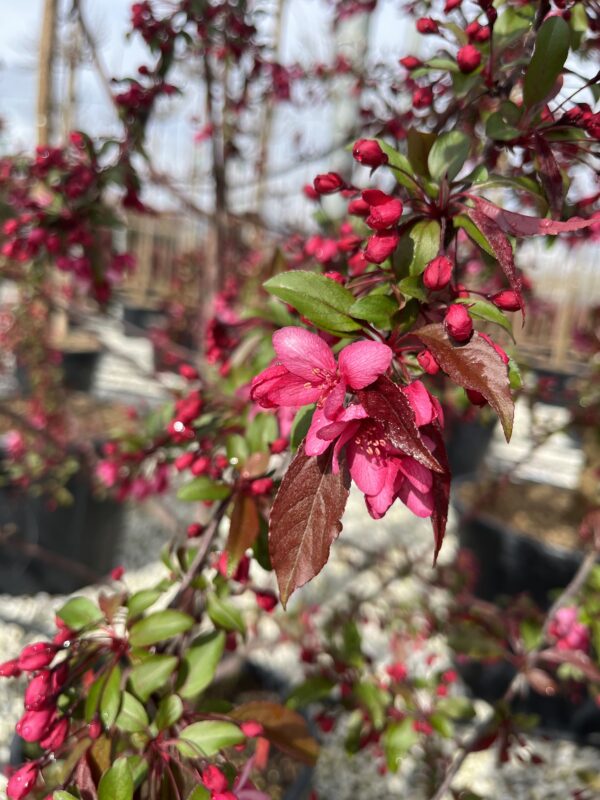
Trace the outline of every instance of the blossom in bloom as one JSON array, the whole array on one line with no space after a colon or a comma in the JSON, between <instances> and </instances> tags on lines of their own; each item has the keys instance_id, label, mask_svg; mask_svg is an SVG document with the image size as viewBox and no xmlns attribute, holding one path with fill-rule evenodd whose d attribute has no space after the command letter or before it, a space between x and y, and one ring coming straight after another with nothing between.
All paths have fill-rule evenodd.
<instances>
[{"instance_id":1,"label":"blossom in bloom","mask_svg":"<svg viewBox=\"0 0 600 800\"><path fill-rule=\"evenodd\" d=\"M345 185L344 181L338 173L332 172L317 175L313 182L315 190L319 195L335 193L341 190Z\"/></svg>"},{"instance_id":2,"label":"blossom in bloom","mask_svg":"<svg viewBox=\"0 0 600 800\"><path fill-rule=\"evenodd\" d=\"M449 335L459 342L465 342L471 337L473 330L473 324L466 307L460 304L454 304L449 307L444 320L444 324Z\"/></svg>"},{"instance_id":3,"label":"blossom in bloom","mask_svg":"<svg viewBox=\"0 0 600 800\"><path fill-rule=\"evenodd\" d=\"M588 627L584 624L578 621L578 609L573 606L567 606L562 608L558 609L553 618L548 629L550 636L556 639L556 648L560 650L575 650L588 651L590 643L590 635Z\"/></svg>"},{"instance_id":4,"label":"blossom in bloom","mask_svg":"<svg viewBox=\"0 0 600 800\"><path fill-rule=\"evenodd\" d=\"M6 789L6 793L9 800L23 800L31 791L36 783L39 772L38 765L32 762L24 765L10 776Z\"/></svg>"},{"instance_id":5,"label":"blossom in bloom","mask_svg":"<svg viewBox=\"0 0 600 800\"><path fill-rule=\"evenodd\" d=\"M481 53L473 44L468 44L459 49L457 56L457 63L462 73L467 74L472 72L479 67L482 58Z\"/></svg>"},{"instance_id":6,"label":"blossom in bloom","mask_svg":"<svg viewBox=\"0 0 600 800\"><path fill-rule=\"evenodd\" d=\"M425 268L423 275L423 282L426 287L434 292L445 288L451 279L452 271L452 262L445 256L438 256L430 261Z\"/></svg>"},{"instance_id":7,"label":"blossom in bloom","mask_svg":"<svg viewBox=\"0 0 600 800\"><path fill-rule=\"evenodd\" d=\"M388 163L388 157L376 140L360 139L355 142L353 149L353 156L356 161L363 165L374 169L380 166Z\"/></svg>"},{"instance_id":8,"label":"blossom in bloom","mask_svg":"<svg viewBox=\"0 0 600 800\"><path fill-rule=\"evenodd\" d=\"M495 304L500 309L508 311L517 311L522 307L518 296L516 292L512 290L503 290L493 295L489 298L491 302Z\"/></svg>"},{"instance_id":9,"label":"blossom in bloom","mask_svg":"<svg viewBox=\"0 0 600 800\"><path fill-rule=\"evenodd\" d=\"M365 221L368 226L377 231L383 231L397 224L402 214L403 208L402 201L376 189L362 191L362 199L369 205L370 211Z\"/></svg>"},{"instance_id":10,"label":"blossom in bloom","mask_svg":"<svg viewBox=\"0 0 600 800\"><path fill-rule=\"evenodd\" d=\"M202 782L204 786L212 792L222 792L226 790L228 784L227 779L222 771L214 765L208 765L202 772Z\"/></svg>"},{"instance_id":11,"label":"blossom in bloom","mask_svg":"<svg viewBox=\"0 0 600 800\"><path fill-rule=\"evenodd\" d=\"M364 251L364 256L367 261L373 263L380 264L392 255L399 242L399 237L397 233L393 232L384 232L375 234L368 239L366 247Z\"/></svg>"},{"instance_id":12,"label":"blossom in bloom","mask_svg":"<svg viewBox=\"0 0 600 800\"><path fill-rule=\"evenodd\" d=\"M430 517L434 510L433 477L431 470L388 443L382 423L369 417L361 405L354 403L342 411L334 422L320 428L316 435L327 444L334 442L333 470L339 469L338 457L344 447L351 477L358 487L364 493L367 508L371 516L376 519L382 518L397 497L418 517ZM422 383L416 381L403 389L414 411L416 424L422 426L429 424L441 414L440 406L434 402ZM423 434L423 440L432 451L435 444ZM306 451L309 455L309 443L307 438Z\"/></svg>"},{"instance_id":13,"label":"blossom in bloom","mask_svg":"<svg viewBox=\"0 0 600 800\"><path fill-rule=\"evenodd\" d=\"M240 727L245 736L249 738L254 738L260 736L264 733L264 728L260 723L251 721L241 723Z\"/></svg>"}]
</instances>

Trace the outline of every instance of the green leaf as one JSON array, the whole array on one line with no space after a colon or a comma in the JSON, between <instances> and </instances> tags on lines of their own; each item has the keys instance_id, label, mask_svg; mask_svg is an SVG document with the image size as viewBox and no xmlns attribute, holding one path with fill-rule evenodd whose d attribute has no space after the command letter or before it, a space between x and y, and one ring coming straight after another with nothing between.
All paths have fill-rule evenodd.
<instances>
[{"instance_id":1,"label":"green leaf","mask_svg":"<svg viewBox=\"0 0 600 800\"><path fill-rule=\"evenodd\" d=\"M133 800L134 784L130 768L125 758L119 758L114 763L110 769L102 776L98 789L98 800Z\"/></svg>"},{"instance_id":2,"label":"green leaf","mask_svg":"<svg viewBox=\"0 0 600 800\"><path fill-rule=\"evenodd\" d=\"M385 712L390 700L390 694L386 692L373 684L368 682L361 682L355 686L354 692L359 702L363 704L368 711L374 726L378 730L382 729L385 722Z\"/></svg>"},{"instance_id":3,"label":"green leaf","mask_svg":"<svg viewBox=\"0 0 600 800\"><path fill-rule=\"evenodd\" d=\"M190 758L207 757L214 755L224 748L243 743L246 739L239 727L233 723L220 721L201 721L189 725L180 732L177 747L183 755Z\"/></svg>"},{"instance_id":4,"label":"green leaf","mask_svg":"<svg viewBox=\"0 0 600 800\"><path fill-rule=\"evenodd\" d=\"M310 426L315 409L314 404L300 409L297 413L292 424L290 436L290 442L292 450L297 450L302 441L305 437Z\"/></svg>"},{"instance_id":5,"label":"green leaf","mask_svg":"<svg viewBox=\"0 0 600 800\"><path fill-rule=\"evenodd\" d=\"M487 239L479 229L467 216L461 215L456 215L453 219L453 225L457 228L463 228L472 240L485 252L492 257L496 258L494 251Z\"/></svg>"},{"instance_id":6,"label":"green leaf","mask_svg":"<svg viewBox=\"0 0 600 800\"><path fill-rule=\"evenodd\" d=\"M137 616L156 602L163 592L156 589L145 589L134 593L130 598L127 604L130 618Z\"/></svg>"},{"instance_id":7,"label":"green leaf","mask_svg":"<svg viewBox=\"0 0 600 800\"><path fill-rule=\"evenodd\" d=\"M76 597L71 599L57 612L57 616L71 629L77 631L99 622L104 619L104 616L96 604L87 598L83 597Z\"/></svg>"},{"instance_id":8,"label":"green leaf","mask_svg":"<svg viewBox=\"0 0 600 800\"><path fill-rule=\"evenodd\" d=\"M509 7L505 7L502 14L500 14L494 27L494 36L506 37L510 39L518 37L526 31L530 29L535 11L534 6L525 6L517 9Z\"/></svg>"},{"instance_id":9,"label":"green leaf","mask_svg":"<svg viewBox=\"0 0 600 800\"><path fill-rule=\"evenodd\" d=\"M534 52L525 74L523 88L523 96L525 105L529 107L545 99L550 93L565 64L569 52L570 42L570 29L568 23L560 16L554 16L545 20L537 34Z\"/></svg>"},{"instance_id":10,"label":"green leaf","mask_svg":"<svg viewBox=\"0 0 600 800\"><path fill-rule=\"evenodd\" d=\"M107 679L107 674L105 674L96 678L91 685L86 698L85 705L84 716L87 723L91 722L96 713L100 699L101 694Z\"/></svg>"},{"instance_id":11,"label":"green leaf","mask_svg":"<svg viewBox=\"0 0 600 800\"><path fill-rule=\"evenodd\" d=\"M274 276L263 285L266 290L291 305L301 314L323 330L338 332L350 332L359 330L361 326L349 316L349 310L354 302L354 297L350 291L335 281L317 273L300 270L293 270Z\"/></svg>"},{"instance_id":12,"label":"green leaf","mask_svg":"<svg viewBox=\"0 0 600 800\"><path fill-rule=\"evenodd\" d=\"M181 718L183 711L183 702L177 694L164 697L161 701L154 721L159 731L166 730L176 723Z\"/></svg>"},{"instance_id":13,"label":"green leaf","mask_svg":"<svg viewBox=\"0 0 600 800\"><path fill-rule=\"evenodd\" d=\"M511 389L515 391L522 388L523 382L519 366L514 360L515 359L509 357L508 371L509 383Z\"/></svg>"},{"instance_id":14,"label":"green leaf","mask_svg":"<svg viewBox=\"0 0 600 800\"><path fill-rule=\"evenodd\" d=\"M510 141L517 138L521 135L521 131L508 123L504 120L501 113L497 111L493 113L487 118L486 125L486 136L497 141Z\"/></svg>"},{"instance_id":15,"label":"green leaf","mask_svg":"<svg viewBox=\"0 0 600 800\"><path fill-rule=\"evenodd\" d=\"M180 488L177 493L177 498L183 501L188 502L211 500L221 500L227 498L231 492L231 487L226 484L214 481L207 476L198 476Z\"/></svg>"},{"instance_id":16,"label":"green leaf","mask_svg":"<svg viewBox=\"0 0 600 800\"><path fill-rule=\"evenodd\" d=\"M416 276L421 274L429 262L438 255L440 244L440 224L434 220L421 220L416 223L402 236L397 252L397 262L402 275Z\"/></svg>"},{"instance_id":17,"label":"green leaf","mask_svg":"<svg viewBox=\"0 0 600 800\"><path fill-rule=\"evenodd\" d=\"M122 730L133 733L146 730L149 724L148 716L145 708L138 699L128 692L123 692L123 700L120 712L116 720L116 726Z\"/></svg>"},{"instance_id":18,"label":"green leaf","mask_svg":"<svg viewBox=\"0 0 600 800\"><path fill-rule=\"evenodd\" d=\"M232 434L226 438L226 453L229 460L237 459L237 463L244 463L250 454L249 448L245 438L239 434Z\"/></svg>"},{"instance_id":19,"label":"green leaf","mask_svg":"<svg viewBox=\"0 0 600 800\"><path fill-rule=\"evenodd\" d=\"M121 686L121 669L117 664L112 670L109 675L103 690L99 708L100 718L105 728L108 729L112 726L116 719L120 709L122 697Z\"/></svg>"},{"instance_id":20,"label":"green leaf","mask_svg":"<svg viewBox=\"0 0 600 800\"><path fill-rule=\"evenodd\" d=\"M475 715L475 710L472 703L467 697L459 696L453 697L446 697L439 700L437 704L438 711L453 719L460 720L471 720Z\"/></svg>"},{"instance_id":21,"label":"green leaf","mask_svg":"<svg viewBox=\"0 0 600 800\"><path fill-rule=\"evenodd\" d=\"M454 727L450 719L442 713L434 713L429 716L429 721L432 727L444 738L452 738L454 731Z\"/></svg>"},{"instance_id":22,"label":"green leaf","mask_svg":"<svg viewBox=\"0 0 600 800\"><path fill-rule=\"evenodd\" d=\"M210 800L211 795L208 790L201 786L197 786L191 793L186 800Z\"/></svg>"},{"instance_id":23,"label":"green leaf","mask_svg":"<svg viewBox=\"0 0 600 800\"><path fill-rule=\"evenodd\" d=\"M350 310L351 315L359 319L364 320L380 328L386 329L390 327L391 321L391 317L398 309L398 305L392 298L385 295L373 294L361 298L354 303Z\"/></svg>"},{"instance_id":24,"label":"green leaf","mask_svg":"<svg viewBox=\"0 0 600 800\"><path fill-rule=\"evenodd\" d=\"M274 414L265 413L261 412L254 417L248 426L246 434L248 444L251 452L268 452L270 444L277 438L278 432L277 420Z\"/></svg>"},{"instance_id":25,"label":"green leaf","mask_svg":"<svg viewBox=\"0 0 600 800\"><path fill-rule=\"evenodd\" d=\"M424 288L420 275L414 275L402 279L398 284L398 288L405 297L414 298L423 302L427 300L427 294Z\"/></svg>"},{"instance_id":26,"label":"green leaf","mask_svg":"<svg viewBox=\"0 0 600 800\"><path fill-rule=\"evenodd\" d=\"M448 181L452 181L463 167L469 155L471 147L471 138L457 129L443 134L437 138L432 147L428 157L428 166L431 177L439 182L443 177L447 177Z\"/></svg>"},{"instance_id":27,"label":"green leaf","mask_svg":"<svg viewBox=\"0 0 600 800\"><path fill-rule=\"evenodd\" d=\"M467 305L469 308L469 314L473 317L497 324L507 331L514 340L511 322L499 308L489 301L479 298L470 297L468 298L458 298L454 300L455 303Z\"/></svg>"},{"instance_id":28,"label":"green leaf","mask_svg":"<svg viewBox=\"0 0 600 800\"><path fill-rule=\"evenodd\" d=\"M435 133L420 131L411 128L407 132L407 149L409 161L415 171L425 177L429 177L428 163L428 156L433 144L437 138Z\"/></svg>"},{"instance_id":29,"label":"green leaf","mask_svg":"<svg viewBox=\"0 0 600 800\"><path fill-rule=\"evenodd\" d=\"M223 653L225 642L225 634L221 631L216 631L200 638L185 652L180 671L180 683L179 694L185 699L196 697L201 692L210 684L214 677L219 662Z\"/></svg>"},{"instance_id":30,"label":"green leaf","mask_svg":"<svg viewBox=\"0 0 600 800\"><path fill-rule=\"evenodd\" d=\"M394 772L398 769L399 763L406 755L414 744L418 741L419 737L413 728L411 719L407 717L403 720L389 726L385 731L382 737L382 742L386 758L387 765L390 771Z\"/></svg>"},{"instance_id":31,"label":"green leaf","mask_svg":"<svg viewBox=\"0 0 600 800\"><path fill-rule=\"evenodd\" d=\"M234 606L230 603L223 600L214 594L207 595L207 612L212 622L219 627L229 631L237 631L241 633L245 633L245 624L241 612Z\"/></svg>"},{"instance_id":32,"label":"green leaf","mask_svg":"<svg viewBox=\"0 0 600 800\"><path fill-rule=\"evenodd\" d=\"M131 687L137 696L144 702L148 699L153 692L165 686L177 665L177 657L168 655L152 655L140 664L133 667L130 674L129 679Z\"/></svg>"},{"instance_id":33,"label":"green leaf","mask_svg":"<svg viewBox=\"0 0 600 800\"><path fill-rule=\"evenodd\" d=\"M383 151L388 157L388 164L392 169L394 175L398 183L414 193L419 193L419 186L416 180L412 177L414 172L410 162L407 157L397 151L394 147L390 145L382 139L376 139Z\"/></svg>"},{"instance_id":34,"label":"green leaf","mask_svg":"<svg viewBox=\"0 0 600 800\"><path fill-rule=\"evenodd\" d=\"M308 679L294 689L288 697L286 703L287 706L293 709L303 708L311 703L329 696L335 684L332 680L323 676L316 676Z\"/></svg>"},{"instance_id":35,"label":"green leaf","mask_svg":"<svg viewBox=\"0 0 600 800\"><path fill-rule=\"evenodd\" d=\"M61 790L54 791L52 796L52 800L77 800L77 798L73 795L68 792Z\"/></svg>"},{"instance_id":36,"label":"green leaf","mask_svg":"<svg viewBox=\"0 0 600 800\"><path fill-rule=\"evenodd\" d=\"M151 614L133 625L130 631L130 644L135 647L144 647L169 639L190 629L194 624L194 619L186 613L172 609L165 609Z\"/></svg>"},{"instance_id":37,"label":"green leaf","mask_svg":"<svg viewBox=\"0 0 600 800\"><path fill-rule=\"evenodd\" d=\"M527 650L531 651L538 647L542 642L542 629L539 624L530 620L524 619L520 625L520 633Z\"/></svg>"},{"instance_id":38,"label":"green leaf","mask_svg":"<svg viewBox=\"0 0 600 800\"><path fill-rule=\"evenodd\" d=\"M427 66L433 69L448 71L453 72L458 72L459 68L456 61L448 58L438 57L434 57L425 62Z\"/></svg>"}]
</instances>

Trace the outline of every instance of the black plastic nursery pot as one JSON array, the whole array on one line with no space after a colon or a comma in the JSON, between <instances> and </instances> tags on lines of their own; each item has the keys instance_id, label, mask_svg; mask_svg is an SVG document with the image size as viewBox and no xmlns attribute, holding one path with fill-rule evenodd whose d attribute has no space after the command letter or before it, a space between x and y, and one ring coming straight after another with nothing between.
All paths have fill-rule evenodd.
<instances>
[{"instance_id":1,"label":"black plastic nursery pot","mask_svg":"<svg viewBox=\"0 0 600 800\"><path fill-rule=\"evenodd\" d=\"M552 545L534 539L482 510L472 511L460 499L460 487L473 482L473 477L456 481L453 502L459 514L458 529L460 546L474 554L477 564L477 575L474 592L480 599L491 602L525 593L531 597L539 607L548 610L557 591L567 586L575 574L583 558L583 552ZM600 709L583 689L581 694L545 696L529 690L514 701L514 710L536 715L543 731L593 744L600 745ZM474 695L489 702L495 702L501 698L515 675L515 668L505 661L486 663L468 659L457 659L457 668L464 682Z\"/></svg>"},{"instance_id":2,"label":"black plastic nursery pot","mask_svg":"<svg viewBox=\"0 0 600 800\"><path fill-rule=\"evenodd\" d=\"M0 593L25 595L43 591L52 594L68 594L108 574L115 565L116 551L123 527L124 509L122 505L110 499L95 498L90 480L82 471L71 478L67 486L73 497L72 504L52 509L47 499L12 487L0 487Z\"/></svg>"},{"instance_id":3,"label":"black plastic nursery pot","mask_svg":"<svg viewBox=\"0 0 600 800\"><path fill-rule=\"evenodd\" d=\"M475 473L483 463L490 447L497 424L498 419L495 415L483 420L478 416L472 419L456 419L451 423L446 442L447 455L453 477L456 477Z\"/></svg>"},{"instance_id":4,"label":"black plastic nursery pot","mask_svg":"<svg viewBox=\"0 0 600 800\"><path fill-rule=\"evenodd\" d=\"M98 348L82 350L70 350L62 352L61 368L63 373L63 385L67 390L89 393L92 389L101 354ZM30 377L28 368L23 364L17 363L16 372L17 383L22 396L29 396L32 390Z\"/></svg>"},{"instance_id":5,"label":"black plastic nursery pot","mask_svg":"<svg viewBox=\"0 0 600 800\"><path fill-rule=\"evenodd\" d=\"M163 324L166 318L164 312L152 307L132 305L124 305L123 312L124 334L128 337L135 337L146 336L151 329Z\"/></svg>"}]
</instances>

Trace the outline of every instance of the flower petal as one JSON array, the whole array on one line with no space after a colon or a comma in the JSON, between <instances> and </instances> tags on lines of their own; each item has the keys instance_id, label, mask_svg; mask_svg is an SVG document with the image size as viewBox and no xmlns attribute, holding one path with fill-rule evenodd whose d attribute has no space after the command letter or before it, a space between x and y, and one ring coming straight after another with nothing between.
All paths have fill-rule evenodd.
<instances>
[{"instance_id":1,"label":"flower petal","mask_svg":"<svg viewBox=\"0 0 600 800\"><path fill-rule=\"evenodd\" d=\"M340 352L339 359L340 372L347 385L354 389L361 389L372 383L389 368L393 354L391 349L385 344L372 341L360 341L347 346Z\"/></svg>"},{"instance_id":2,"label":"flower petal","mask_svg":"<svg viewBox=\"0 0 600 800\"><path fill-rule=\"evenodd\" d=\"M395 488L396 480L396 474L392 467L388 472L385 483L380 492L375 495L366 495L365 499L368 511L372 518L377 519L382 518L393 503L396 496Z\"/></svg>"},{"instance_id":3,"label":"flower petal","mask_svg":"<svg viewBox=\"0 0 600 800\"><path fill-rule=\"evenodd\" d=\"M432 402L431 396L421 381L416 380L401 389L407 397L415 413L416 423L419 427L429 424L437 417L436 409Z\"/></svg>"},{"instance_id":4,"label":"flower petal","mask_svg":"<svg viewBox=\"0 0 600 800\"><path fill-rule=\"evenodd\" d=\"M426 493L430 491L433 484L433 476L431 471L411 457L403 457L399 459L399 468L406 479L416 490L422 493Z\"/></svg>"},{"instance_id":5,"label":"flower petal","mask_svg":"<svg viewBox=\"0 0 600 800\"><path fill-rule=\"evenodd\" d=\"M417 516L423 518L430 517L434 509L433 497L431 492L424 493L420 492L403 476L399 475L396 484L396 496Z\"/></svg>"},{"instance_id":6,"label":"flower petal","mask_svg":"<svg viewBox=\"0 0 600 800\"><path fill-rule=\"evenodd\" d=\"M378 458L375 459L369 456L361 447L357 446L355 442L351 442L347 448L350 473L355 483L362 492L367 495L376 495L381 491L385 484L389 465L389 461Z\"/></svg>"},{"instance_id":7,"label":"flower petal","mask_svg":"<svg viewBox=\"0 0 600 800\"><path fill-rule=\"evenodd\" d=\"M330 422L325 415L323 409L317 408L314 413L311 422L305 441L305 451L308 456L318 456L325 452L331 444L331 442L334 437L326 438L319 435L323 430L331 426Z\"/></svg>"},{"instance_id":8,"label":"flower petal","mask_svg":"<svg viewBox=\"0 0 600 800\"><path fill-rule=\"evenodd\" d=\"M273 336L273 346L278 358L290 372L312 382L321 382L315 373L315 368L332 374L336 373L336 363L332 352L328 345L318 336L302 328L290 326L277 331Z\"/></svg>"},{"instance_id":9,"label":"flower petal","mask_svg":"<svg viewBox=\"0 0 600 800\"><path fill-rule=\"evenodd\" d=\"M251 398L263 407L268 408L280 406L290 406L297 407L316 402L320 398L322 391L321 387L315 385L296 375L291 374L283 365L276 365L266 369L252 380Z\"/></svg>"}]
</instances>

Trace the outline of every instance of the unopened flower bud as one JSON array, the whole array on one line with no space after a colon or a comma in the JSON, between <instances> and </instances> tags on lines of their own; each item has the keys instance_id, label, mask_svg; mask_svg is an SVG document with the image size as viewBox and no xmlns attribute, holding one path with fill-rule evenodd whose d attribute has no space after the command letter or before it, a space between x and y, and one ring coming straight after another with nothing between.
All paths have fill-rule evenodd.
<instances>
[{"instance_id":1,"label":"unopened flower bud","mask_svg":"<svg viewBox=\"0 0 600 800\"><path fill-rule=\"evenodd\" d=\"M430 291L437 291L446 287L451 279L453 264L446 256L438 256L428 263L423 274L423 283Z\"/></svg>"},{"instance_id":2,"label":"unopened flower bud","mask_svg":"<svg viewBox=\"0 0 600 800\"><path fill-rule=\"evenodd\" d=\"M10 800L23 800L31 791L36 783L39 772L38 764L32 763L28 763L23 766L13 773L9 779L6 789L7 798Z\"/></svg>"},{"instance_id":3,"label":"unopened flower bud","mask_svg":"<svg viewBox=\"0 0 600 800\"><path fill-rule=\"evenodd\" d=\"M369 238L366 247L364 251L364 255L367 261L373 263L380 264L392 255L399 242L399 236L395 233L378 233Z\"/></svg>"},{"instance_id":4,"label":"unopened flower bud","mask_svg":"<svg viewBox=\"0 0 600 800\"><path fill-rule=\"evenodd\" d=\"M376 140L360 139L354 143L353 152L353 156L356 161L365 166L375 168L388 163L388 157Z\"/></svg>"},{"instance_id":5,"label":"unopened flower bud","mask_svg":"<svg viewBox=\"0 0 600 800\"><path fill-rule=\"evenodd\" d=\"M459 49L457 56L457 63L462 73L469 74L479 67L482 58L481 53L473 44L468 44Z\"/></svg>"},{"instance_id":6,"label":"unopened flower bud","mask_svg":"<svg viewBox=\"0 0 600 800\"><path fill-rule=\"evenodd\" d=\"M428 17L423 17L417 20L416 25L417 31L422 34L427 35L438 33L439 27L437 21L432 18Z\"/></svg>"},{"instance_id":7,"label":"unopened flower bud","mask_svg":"<svg viewBox=\"0 0 600 800\"><path fill-rule=\"evenodd\" d=\"M47 666L51 663L58 649L56 645L45 642L37 642L25 647L18 658L18 664L20 668L25 671L34 671Z\"/></svg>"},{"instance_id":8,"label":"unopened flower bud","mask_svg":"<svg viewBox=\"0 0 600 800\"><path fill-rule=\"evenodd\" d=\"M455 304L450 306L446 314L444 322L448 334L456 340L460 342L465 342L471 337L473 330L473 323L465 306L460 304Z\"/></svg>"},{"instance_id":9,"label":"unopened flower bud","mask_svg":"<svg viewBox=\"0 0 600 800\"><path fill-rule=\"evenodd\" d=\"M326 194L331 194L339 191L346 185L340 175L334 172L329 172L329 173L317 175L314 181L314 187L316 192L321 195Z\"/></svg>"},{"instance_id":10,"label":"unopened flower bud","mask_svg":"<svg viewBox=\"0 0 600 800\"><path fill-rule=\"evenodd\" d=\"M417 356L417 360L422 369L428 374L433 375L437 374L440 369L439 365L432 354L429 350L422 350Z\"/></svg>"},{"instance_id":11,"label":"unopened flower bud","mask_svg":"<svg viewBox=\"0 0 600 800\"><path fill-rule=\"evenodd\" d=\"M518 311L521 307L521 302L517 292L510 290L504 290L495 294L490 297L491 302L495 304L499 308L506 311Z\"/></svg>"}]
</instances>

